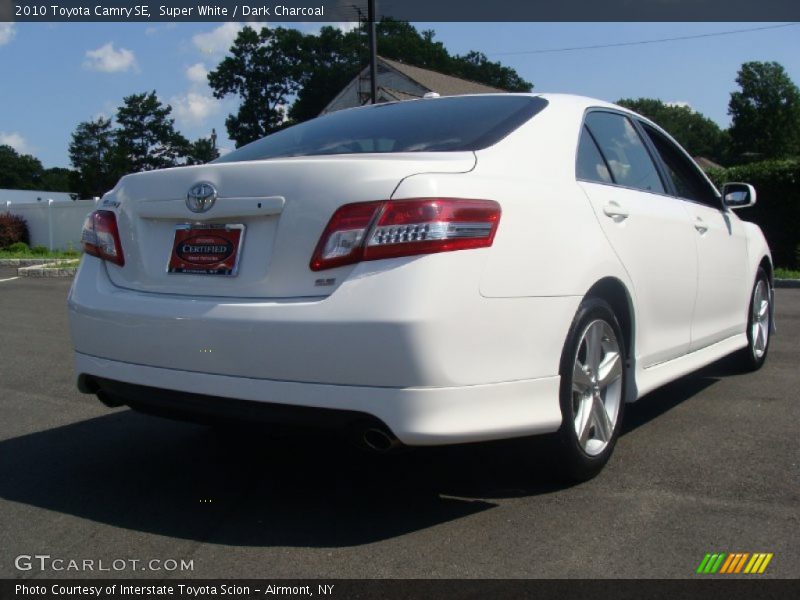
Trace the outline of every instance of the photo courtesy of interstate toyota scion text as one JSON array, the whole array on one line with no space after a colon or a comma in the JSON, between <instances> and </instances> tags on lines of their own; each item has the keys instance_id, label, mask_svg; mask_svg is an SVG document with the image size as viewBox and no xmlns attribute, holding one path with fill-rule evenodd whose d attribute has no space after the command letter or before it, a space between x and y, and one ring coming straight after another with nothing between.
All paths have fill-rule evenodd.
<instances>
[{"instance_id":1,"label":"photo courtesy of interstate toyota scion text","mask_svg":"<svg viewBox=\"0 0 800 600\"><path fill-rule=\"evenodd\" d=\"M769 249L758 226L740 220L733 211L756 203L756 191L749 184L732 182L718 190L669 134L648 120L621 107L588 98L553 94L491 94L414 100L342 110L274 133L207 164L124 176L85 221L82 238L86 254L67 299L79 389L113 406L195 421L302 422L341 429L373 451L550 434L561 473L575 481L594 477L608 461L620 432L626 403L724 356L735 353L742 370L757 370L765 362L773 329L773 269Z\"/></svg>"}]
</instances>

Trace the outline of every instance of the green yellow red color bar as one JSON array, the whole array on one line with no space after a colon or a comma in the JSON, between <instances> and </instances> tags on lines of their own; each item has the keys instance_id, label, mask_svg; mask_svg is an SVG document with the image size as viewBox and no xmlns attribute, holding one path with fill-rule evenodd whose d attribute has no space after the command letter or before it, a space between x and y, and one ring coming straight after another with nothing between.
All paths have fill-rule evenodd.
<instances>
[{"instance_id":1,"label":"green yellow red color bar","mask_svg":"<svg viewBox=\"0 0 800 600\"><path fill-rule=\"evenodd\" d=\"M741 573L748 574L763 574L774 555L773 553L750 553L740 552L738 553L707 553L698 567L696 573L701 574L737 574Z\"/></svg>"}]
</instances>

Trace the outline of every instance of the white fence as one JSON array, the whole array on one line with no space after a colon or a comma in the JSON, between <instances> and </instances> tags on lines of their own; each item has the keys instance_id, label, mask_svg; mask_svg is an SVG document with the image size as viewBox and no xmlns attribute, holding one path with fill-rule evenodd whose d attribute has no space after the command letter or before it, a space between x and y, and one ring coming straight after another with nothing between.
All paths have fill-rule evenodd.
<instances>
[{"instance_id":1,"label":"white fence","mask_svg":"<svg viewBox=\"0 0 800 600\"><path fill-rule=\"evenodd\" d=\"M52 250L79 250L81 246L81 236L82 226L88 213L95 209L96 200L58 201L48 200L47 202L25 203L17 203L5 202L5 209L0 203L0 211L18 215L26 220L30 237L30 246L45 246Z\"/></svg>"}]
</instances>

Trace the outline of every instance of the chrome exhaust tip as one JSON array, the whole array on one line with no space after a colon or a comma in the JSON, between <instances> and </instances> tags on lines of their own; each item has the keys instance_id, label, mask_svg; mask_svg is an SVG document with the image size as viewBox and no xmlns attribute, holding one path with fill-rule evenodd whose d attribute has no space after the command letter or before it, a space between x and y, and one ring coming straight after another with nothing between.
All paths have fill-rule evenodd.
<instances>
[{"instance_id":1,"label":"chrome exhaust tip","mask_svg":"<svg viewBox=\"0 0 800 600\"><path fill-rule=\"evenodd\" d=\"M374 452L381 453L387 453L401 446L401 442L391 433L383 429L375 427L371 427L363 431L361 438L362 444L368 449Z\"/></svg>"}]
</instances>

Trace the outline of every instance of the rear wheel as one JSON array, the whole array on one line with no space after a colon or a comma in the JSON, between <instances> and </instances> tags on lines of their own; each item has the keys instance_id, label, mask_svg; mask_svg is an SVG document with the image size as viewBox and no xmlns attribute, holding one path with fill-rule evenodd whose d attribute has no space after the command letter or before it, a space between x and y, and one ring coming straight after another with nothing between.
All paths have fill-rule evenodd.
<instances>
[{"instance_id":1,"label":"rear wheel","mask_svg":"<svg viewBox=\"0 0 800 600\"><path fill-rule=\"evenodd\" d=\"M558 434L560 465L565 476L574 481L585 481L597 475L609 459L619 434L624 408L626 351L619 324L609 304L599 299L586 299L581 305L573 321L562 353L560 399L563 422Z\"/></svg>"},{"instance_id":2,"label":"rear wheel","mask_svg":"<svg viewBox=\"0 0 800 600\"><path fill-rule=\"evenodd\" d=\"M772 308L769 281L763 268L759 267L753 289L750 298L747 329L748 346L740 351L738 356L741 367L746 371L754 371L760 369L764 363L769 349Z\"/></svg>"}]
</instances>

